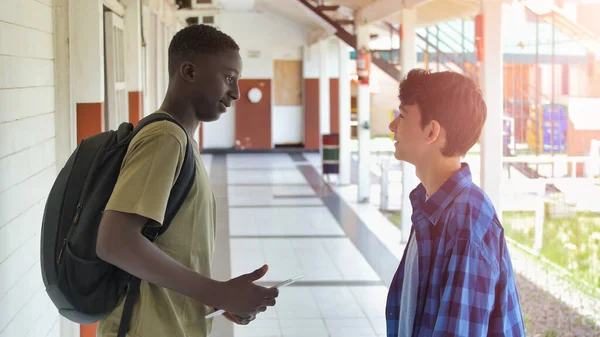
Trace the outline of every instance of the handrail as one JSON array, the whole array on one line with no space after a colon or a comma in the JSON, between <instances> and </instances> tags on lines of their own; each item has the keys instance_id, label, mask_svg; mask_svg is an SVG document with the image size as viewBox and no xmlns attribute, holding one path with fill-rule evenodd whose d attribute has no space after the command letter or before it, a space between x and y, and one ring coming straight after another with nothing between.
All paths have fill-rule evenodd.
<instances>
[{"instance_id":1,"label":"handrail","mask_svg":"<svg viewBox=\"0 0 600 337\"><path fill-rule=\"evenodd\" d=\"M416 33L417 37L421 39L423 41L428 45L430 46L440 55L444 56L466 73L475 78L478 78L477 74L474 73L464 67L464 65L459 64L455 59L439 49L439 48L426 39L420 34Z\"/></svg>"},{"instance_id":2,"label":"handrail","mask_svg":"<svg viewBox=\"0 0 600 337\"><path fill-rule=\"evenodd\" d=\"M443 24L450 28L452 30L466 40L464 41L474 45L475 44L474 40L470 40L469 38L465 36L463 32L459 31L454 27L447 22L442 22L437 25Z\"/></svg>"},{"instance_id":3,"label":"handrail","mask_svg":"<svg viewBox=\"0 0 600 337\"><path fill-rule=\"evenodd\" d=\"M458 54L462 53L453 49L453 47L451 46L446 42L442 39L436 37L436 42L441 43L448 47L451 51L451 53ZM427 28L427 32L429 32L429 28ZM438 49L439 51L439 49L436 45L436 49Z\"/></svg>"},{"instance_id":4,"label":"handrail","mask_svg":"<svg viewBox=\"0 0 600 337\"><path fill-rule=\"evenodd\" d=\"M464 47L461 42L457 41L456 40L455 38L443 30L440 30L438 26L436 26L437 31L438 35L440 33L447 37L449 39L456 44L462 46L460 47ZM437 40L445 44L449 48L456 53L458 52L452 48L449 44L444 41L444 39L441 39L437 36L435 36L436 40ZM425 27L426 30L429 34L429 29L432 27ZM473 42L473 51L475 48L475 46ZM465 50L461 51L465 53ZM469 45L471 44L469 41ZM468 51L471 52L471 50Z\"/></svg>"}]
</instances>

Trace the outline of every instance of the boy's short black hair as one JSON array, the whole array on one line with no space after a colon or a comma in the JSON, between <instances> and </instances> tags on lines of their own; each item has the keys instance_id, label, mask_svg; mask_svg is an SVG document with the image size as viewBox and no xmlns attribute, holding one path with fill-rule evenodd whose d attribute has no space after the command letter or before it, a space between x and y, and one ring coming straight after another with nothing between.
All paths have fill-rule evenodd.
<instances>
[{"instance_id":1,"label":"boy's short black hair","mask_svg":"<svg viewBox=\"0 0 600 337\"><path fill-rule=\"evenodd\" d=\"M200 24L198 25L192 25L184 28L175 34L170 43L168 53L168 65L169 75L172 76L178 69L182 62L188 60L192 57L199 54L214 54L225 51L232 50L239 51L239 46L230 36L209 25Z\"/></svg>"},{"instance_id":2,"label":"boy's short black hair","mask_svg":"<svg viewBox=\"0 0 600 337\"><path fill-rule=\"evenodd\" d=\"M418 105L421 113L422 128L433 120L437 121L446 132L446 144L442 151L443 156L464 156L471 147L478 141L485 121L487 117L487 108L479 86L471 79L459 73L447 71L434 73L423 69L412 69L399 86L399 98L402 105Z\"/></svg>"}]
</instances>

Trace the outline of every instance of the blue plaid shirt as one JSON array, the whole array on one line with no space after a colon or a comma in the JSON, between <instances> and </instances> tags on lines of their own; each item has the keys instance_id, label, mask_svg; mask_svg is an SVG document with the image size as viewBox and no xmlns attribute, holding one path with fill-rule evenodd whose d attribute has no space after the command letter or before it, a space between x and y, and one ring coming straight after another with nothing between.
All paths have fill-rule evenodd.
<instances>
[{"instance_id":1,"label":"blue plaid shirt","mask_svg":"<svg viewBox=\"0 0 600 337\"><path fill-rule=\"evenodd\" d=\"M462 164L462 168L449 179L426 201L426 192L422 183L410 193L413 210L412 219L413 224L410 236L417 235L419 280L415 317L412 336L525 336L523 319L511 261L504 236L504 232L491 202L481 189L474 184L467 164ZM399 312L404 274L405 257L403 257L390 287L386 309L387 337L398 337Z\"/></svg>"}]
</instances>

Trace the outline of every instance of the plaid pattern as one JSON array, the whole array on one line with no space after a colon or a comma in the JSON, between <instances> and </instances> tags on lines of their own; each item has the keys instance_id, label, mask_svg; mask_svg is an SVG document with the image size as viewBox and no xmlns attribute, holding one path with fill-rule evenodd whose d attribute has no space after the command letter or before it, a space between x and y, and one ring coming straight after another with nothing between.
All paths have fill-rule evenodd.
<instances>
[{"instance_id":1,"label":"plaid pattern","mask_svg":"<svg viewBox=\"0 0 600 337\"><path fill-rule=\"evenodd\" d=\"M468 165L462 163L462 169L455 174L435 193L425 202L426 192L421 184L411 192L410 199L413 207L411 236L416 235L418 250L419 282L413 336L525 336L523 320L511 262L504 236L504 232L491 202L480 188L473 183ZM403 257L390 287L386 308L387 337L398 337L399 311L404 273L405 257Z\"/></svg>"}]
</instances>

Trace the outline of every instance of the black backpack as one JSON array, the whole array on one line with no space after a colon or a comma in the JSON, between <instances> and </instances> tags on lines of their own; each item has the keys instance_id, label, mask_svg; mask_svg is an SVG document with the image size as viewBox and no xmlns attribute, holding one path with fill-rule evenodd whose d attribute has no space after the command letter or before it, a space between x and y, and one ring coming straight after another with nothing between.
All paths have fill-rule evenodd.
<instances>
[{"instance_id":1,"label":"black backpack","mask_svg":"<svg viewBox=\"0 0 600 337\"><path fill-rule=\"evenodd\" d=\"M184 128L168 114L154 113L142 119L135 129L131 123L122 123L116 131L103 132L83 140L78 146L58 175L47 199L42 222L41 237L41 269L46 291L61 315L79 324L90 324L103 319L115 309L123 295L127 295L118 335L124 337L129 328L133 307L138 297L140 280L115 266L99 259L96 253L96 242L99 225L106 205L111 195L120 172L122 162L132 139L144 126L157 121L168 120ZM164 222L161 227L145 227L142 233L147 238L152 241L166 230L189 192L195 178L195 161L191 142L188 141L183 166L169 196Z\"/></svg>"}]
</instances>

